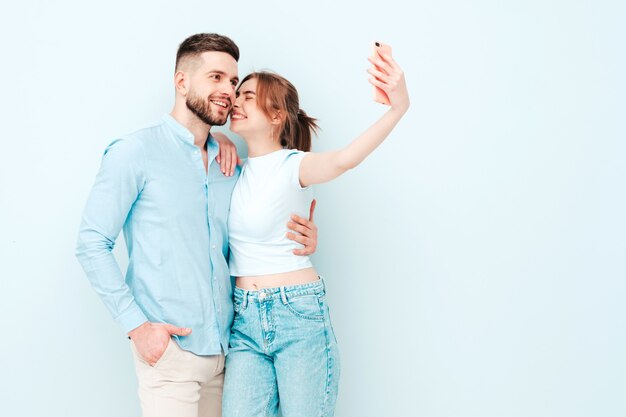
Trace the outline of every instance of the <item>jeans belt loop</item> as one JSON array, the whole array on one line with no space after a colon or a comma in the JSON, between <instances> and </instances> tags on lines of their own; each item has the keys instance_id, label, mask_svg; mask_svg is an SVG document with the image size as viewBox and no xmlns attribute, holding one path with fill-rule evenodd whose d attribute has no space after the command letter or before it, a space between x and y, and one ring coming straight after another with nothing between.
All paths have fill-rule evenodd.
<instances>
[{"instance_id":1,"label":"jeans belt loop","mask_svg":"<svg viewBox=\"0 0 626 417\"><path fill-rule=\"evenodd\" d=\"M248 300L248 290L244 290L243 294L242 307L244 310L247 306Z\"/></svg>"},{"instance_id":2,"label":"jeans belt loop","mask_svg":"<svg viewBox=\"0 0 626 417\"><path fill-rule=\"evenodd\" d=\"M285 287L283 286L281 286L280 289L281 298L284 305L286 305L288 303L285 291Z\"/></svg>"}]
</instances>

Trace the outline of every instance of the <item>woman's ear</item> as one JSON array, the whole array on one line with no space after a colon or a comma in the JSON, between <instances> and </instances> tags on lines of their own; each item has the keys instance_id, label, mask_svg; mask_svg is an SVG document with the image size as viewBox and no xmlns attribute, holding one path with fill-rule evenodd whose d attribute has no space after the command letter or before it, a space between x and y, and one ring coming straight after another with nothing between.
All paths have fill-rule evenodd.
<instances>
[{"instance_id":1,"label":"woman's ear","mask_svg":"<svg viewBox=\"0 0 626 417\"><path fill-rule=\"evenodd\" d=\"M279 125L282 123L283 119L282 113L280 110L276 110L278 111L275 111L272 118L271 119L271 124L275 125Z\"/></svg>"}]
</instances>

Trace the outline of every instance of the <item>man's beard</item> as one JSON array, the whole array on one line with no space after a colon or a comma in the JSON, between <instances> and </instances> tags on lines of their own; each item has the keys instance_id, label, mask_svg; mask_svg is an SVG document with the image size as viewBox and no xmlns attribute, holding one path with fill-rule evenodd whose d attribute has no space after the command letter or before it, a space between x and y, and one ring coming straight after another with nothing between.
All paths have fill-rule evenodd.
<instances>
[{"instance_id":1,"label":"man's beard","mask_svg":"<svg viewBox=\"0 0 626 417\"><path fill-rule=\"evenodd\" d=\"M210 106L210 100L204 100L199 97L190 94L187 98L186 103L187 108L193 113L201 120L208 125L213 126L220 126L225 124L228 118L228 113L224 116L220 116L211 111Z\"/></svg>"}]
</instances>

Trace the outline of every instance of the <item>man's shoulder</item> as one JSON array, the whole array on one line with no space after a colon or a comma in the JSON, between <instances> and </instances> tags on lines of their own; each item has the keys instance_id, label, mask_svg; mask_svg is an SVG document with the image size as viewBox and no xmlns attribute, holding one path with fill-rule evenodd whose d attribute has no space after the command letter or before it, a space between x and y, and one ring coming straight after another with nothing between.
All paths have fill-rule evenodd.
<instances>
[{"instance_id":1,"label":"man's shoulder","mask_svg":"<svg viewBox=\"0 0 626 417\"><path fill-rule=\"evenodd\" d=\"M162 136L164 125L164 120L159 120L148 124L147 124L135 130L125 134L120 137L120 139L142 142L156 138Z\"/></svg>"},{"instance_id":2,"label":"man's shoulder","mask_svg":"<svg viewBox=\"0 0 626 417\"><path fill-rule=\"evenodd\" d=\"M156 121L128 133L121 135L108 144L105 150L105 155L114 150L119 154L124 154L135 155L144 154L146 150L152 148L155 140L163 136L163 121Z\"/></svg>"}]
</instances>

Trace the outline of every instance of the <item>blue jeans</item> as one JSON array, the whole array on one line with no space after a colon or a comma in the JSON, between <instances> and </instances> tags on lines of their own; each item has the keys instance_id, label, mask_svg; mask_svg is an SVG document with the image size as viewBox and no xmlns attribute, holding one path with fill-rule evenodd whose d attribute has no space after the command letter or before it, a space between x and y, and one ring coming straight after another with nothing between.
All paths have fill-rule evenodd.
<instances>
[{"instance_id":1,"label":"blue jeans","mask_svg":"<svg viewBox=\"0 0 626 417\"><path fill-rule=\"evenodd\" d=\"M251 291L236 288L234 292L235 317L232 328L229 353L226 359L226 371L223 396L223 417L265 417L277 415L279 402L283 417L331 417L334 413L340 370L339 354L326 303L324 284L320 281L300 285Z\"/></svg>"}]
</instances>

